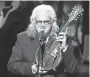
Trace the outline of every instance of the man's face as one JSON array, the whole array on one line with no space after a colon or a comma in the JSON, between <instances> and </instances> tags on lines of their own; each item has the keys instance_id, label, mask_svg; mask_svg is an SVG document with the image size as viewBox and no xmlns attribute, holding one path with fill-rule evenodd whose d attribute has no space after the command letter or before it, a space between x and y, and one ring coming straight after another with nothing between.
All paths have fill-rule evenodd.
<instances>
[{"instance_id":1,"label":"man's face","mask_svg":"<svg viewBox=\"0 0 90 77\"><path fill-rule=\"evenodd\" d=\"M41 13L42 12L37 12L36 20L36 24L35 27L38 33L41 33L39 32L44 31L45 34L49 32L51 28L51 23L49 15L45 12Z\"/></svg>"}]
</instances>

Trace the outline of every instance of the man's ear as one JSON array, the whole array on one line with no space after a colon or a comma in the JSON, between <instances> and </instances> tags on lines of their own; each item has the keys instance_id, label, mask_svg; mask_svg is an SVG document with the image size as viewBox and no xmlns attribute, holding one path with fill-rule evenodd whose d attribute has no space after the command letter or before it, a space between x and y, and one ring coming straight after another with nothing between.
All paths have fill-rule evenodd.
<instances>
[{"instance_id":1,"label":"man's ear","mask_svg":"<svg viewBox=\"0 0 90 77\"><path fill-rule=\"evenodd\" d=\"M51 17L50 21L52 22L49 23L53 24L55 22Z\"/></svg>"},{"instance_id":2,"label":"man's ear","mask_svg":"<svg viewBox=\"0 0 90 77\"><path fill-rule=\"evenodd\" d=\"M30 20L32 24L35 24L36 23L36 19L35 18L31 20Z\"/></svg>"}]
</instances>

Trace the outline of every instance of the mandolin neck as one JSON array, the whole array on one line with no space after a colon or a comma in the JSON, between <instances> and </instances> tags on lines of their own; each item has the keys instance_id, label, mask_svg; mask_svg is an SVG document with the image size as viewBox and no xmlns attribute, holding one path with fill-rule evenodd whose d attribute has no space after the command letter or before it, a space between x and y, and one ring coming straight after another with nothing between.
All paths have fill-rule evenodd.
<instances>
[{"instance_id":1,"label":"mandolin neck","mask_svg":"<svg viewBox=\"0 0 90 77\"><path fill-rule=\"evenodd\" d=\"M66 29L70 23L69 21L69 19L61 30L60 32L65 32L66 30Z\"/></svg>"}]
</instances>

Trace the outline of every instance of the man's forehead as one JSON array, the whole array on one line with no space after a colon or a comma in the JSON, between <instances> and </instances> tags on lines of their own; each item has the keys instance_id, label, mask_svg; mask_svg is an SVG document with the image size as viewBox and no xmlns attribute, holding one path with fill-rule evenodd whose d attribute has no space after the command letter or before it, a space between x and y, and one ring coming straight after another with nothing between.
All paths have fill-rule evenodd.
<instances>
[{"instance_id":1,"label":"man's forehead","mask_svg":"<svg viewBox=\"0 0 90 77\"><path fill-rule=\"evenodd\" d=\"M37 12L36 17L37 20L49 20L50 18L50 14L49 16L48 12Z\"/></svg>"}]
</instances>

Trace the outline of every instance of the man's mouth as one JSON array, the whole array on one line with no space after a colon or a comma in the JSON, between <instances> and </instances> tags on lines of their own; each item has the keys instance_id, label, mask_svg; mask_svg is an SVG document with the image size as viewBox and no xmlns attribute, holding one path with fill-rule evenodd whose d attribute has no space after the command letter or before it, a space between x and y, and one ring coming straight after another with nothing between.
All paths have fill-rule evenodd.
<instances>
[{"instance_id":1,"label":"man's mouth","mask_svg":"<svg viewBox=\"0 0 90 77\"><path fill-rule=\"evenodd\" d=\"M46 27L42 27L39 29L46 29Z\"/></svg>"}]
</instances>

